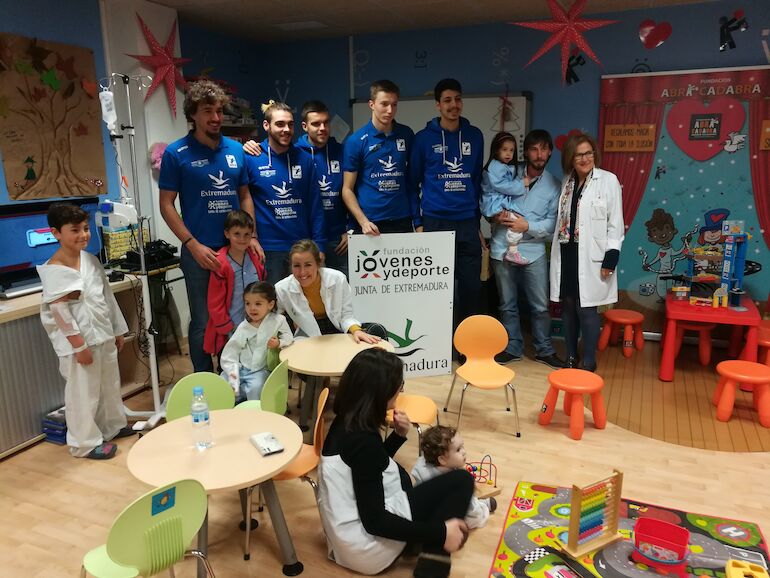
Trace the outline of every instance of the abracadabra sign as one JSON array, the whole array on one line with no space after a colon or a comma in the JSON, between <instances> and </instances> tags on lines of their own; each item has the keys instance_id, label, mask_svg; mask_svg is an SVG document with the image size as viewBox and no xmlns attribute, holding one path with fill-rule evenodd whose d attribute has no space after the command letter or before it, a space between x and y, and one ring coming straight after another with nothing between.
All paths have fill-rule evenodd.
<instances>
[{"instance_id":1,"label":"abracadabra sign","mask_svg":"<svg viewBox=\"0 0 770 578\"><path fill-rule=\"evenodd\" d=\"M454 232L449 232L386 234L378 236L353 235L349 237L349 278L353 293L354 312L358 319L378 322L384 325L397 355L403 360L407 376L451 374L451 351L454 283Z\"/></svg>"}]
</instances>

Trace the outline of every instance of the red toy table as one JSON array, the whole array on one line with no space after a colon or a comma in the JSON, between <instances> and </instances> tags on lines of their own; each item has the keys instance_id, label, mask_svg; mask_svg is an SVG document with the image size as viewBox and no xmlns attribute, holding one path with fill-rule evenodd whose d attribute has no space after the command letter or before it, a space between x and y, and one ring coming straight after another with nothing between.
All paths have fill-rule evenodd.
<instances>
[{"instance_id":1,"label":"red toy table","mask_svg":"<svg viewBox=\"0 0 770 578\"><path fill-rule=\"evenodd\" d=\"M747 327L746 342L739 359L751 361L757 361L758 333L758 327L760 323L760 314L752 299L747 295L742 296L741 305L748 309L742 313L729 308L716 308L690 305L688 301L678 301L673 299L672 295L668 294L666 298L666 326L663 342L663 349L659 375L659 380L669 382L673 380L676 351L676 336L677 322L684 321L732 325L733 329L730 341L732 355L737 354L737 347L742 341L743 328Z\"/></svg>"}]
</instances>

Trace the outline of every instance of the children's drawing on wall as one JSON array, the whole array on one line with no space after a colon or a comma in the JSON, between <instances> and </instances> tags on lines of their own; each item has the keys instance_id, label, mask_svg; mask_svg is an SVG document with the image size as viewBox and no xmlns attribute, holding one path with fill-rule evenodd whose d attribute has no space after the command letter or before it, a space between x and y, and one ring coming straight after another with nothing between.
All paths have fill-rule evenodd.
<instances>
[{"instance_id":1,"label":"children's drawing on wall","mask_svg":"<svg viewBox=\"0 0 770 578\"><path fill-rule=\"evenodd\" d=\"M655 252L655 256L650 260L648 252L644 249L639 249L639 253L642 257L642 269L656 274L655 292L660 303L664 301L669 282L675 270L677 262L685 260L689 253L691 240L698 227L686 233L681 239L682 244L677 250L673 247L672 243L679 230L675 227L673 216L661 208L656 208L653 212L651 218L644 223L647 230L648 240L658 246ZM640 288L640 295L649 294L649 284L642 284Z\"/></svg>"},{"instance_id":2,"label":"children's drawing on wall","mask_svg":"<svg viewBox=\"0 0 770 578\"><path fill-rule=\"evenodd\" d=\"M23 201L59 197L93 196L101 193L106 174L99 102L96 96L96 82L93 52L87 49L9 34L0 34L0 151L5 189L0 184L0 201Z\"/></svg>"},{"instance_id":3,"label":"children's drawing on wall","mask_svg":"<svg viewBox=\"0 0 770 578\"><path fill-rule=\"evenodd\" d=\"M730 211L725 208L718 208L705 212L704 217L705 225L699 228L699 235L697 240L699 247L696 254L705 255L718 255L723 253L724 236L722 232L723 221L730 216ZM719 274L722 264L718 261L698 259L696 255L695 262L695 274Z\"/></svg>"},{"instance_id":4,"label":"children's drawing on wall","mask_svg":"<svg viewBox=\"0 0 770 578\"><path fill-rule=\"evenodd\" d=\"M762 139L770 111L766 101L770 93L770 70L760 69L731 69L685 73L659 73L640 83L637 75L602 80L603 166L615 173L623 185L624 220L627 228L619 263L619 307L640 310L647 320L645 330L662 331L666 313L662 303L673 286L683 287L679 293L704 298L711 307L715 290L721 286L726 269L732 274L728 291L736 285L757 302L767 300L769 283L770 211L766 202L770 176L767 170L770 148ZM741 235L739 259L726 249L728 243Z\"/></svg>"}]
</instances>

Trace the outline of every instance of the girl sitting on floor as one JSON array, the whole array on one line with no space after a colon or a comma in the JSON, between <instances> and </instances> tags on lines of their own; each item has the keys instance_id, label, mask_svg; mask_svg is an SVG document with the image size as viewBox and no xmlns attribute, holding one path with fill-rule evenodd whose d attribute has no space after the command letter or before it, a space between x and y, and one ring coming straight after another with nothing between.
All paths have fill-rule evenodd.
<instances>
[{"instance_id":1,"label":"girl sitting on floor","mask_svg":"<svg viewBox=\"0 0 770 578\"><path fill-rule=\"evenodd\" d=\"M401 554L407 543L420 544L422 549L414 571L415 578L448 577L450 570L450 554L460 549L467 538L468 530L462 518L466 513L473 492L474 480L466 470L455 470L439 476L413 488L408 475L392 458L405 441L411 425L405 413L395 409L395 401L403 384L403 363L397 355L372 347L357 354L342 375L333 408L336 415L325 441L319 465L319 507L331 558L341 565L363 574L376 574L388 568ZM383 441L379 431L385 426L387 409L394 409L393 432Z\"/></svg>"}]
</instances>

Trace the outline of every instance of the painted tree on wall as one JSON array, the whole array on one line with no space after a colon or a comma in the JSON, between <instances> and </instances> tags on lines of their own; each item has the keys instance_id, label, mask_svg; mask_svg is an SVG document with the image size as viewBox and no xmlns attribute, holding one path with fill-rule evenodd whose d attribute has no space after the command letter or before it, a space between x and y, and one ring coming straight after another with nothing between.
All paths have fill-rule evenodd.
<instances>
[{"instance_id":1,"label":"painted tree on wall","mask_svg":"<svg viewBox=\"0 0 770 578\"><path fill-rule=\"evenodd\" d=\"M8 197L12 200L32 200L55 197L73 197L94 196L105 192L106 173L93 53L88 49L7 34L0 34L0 145Z\"/></svg>"}]
</instances>

